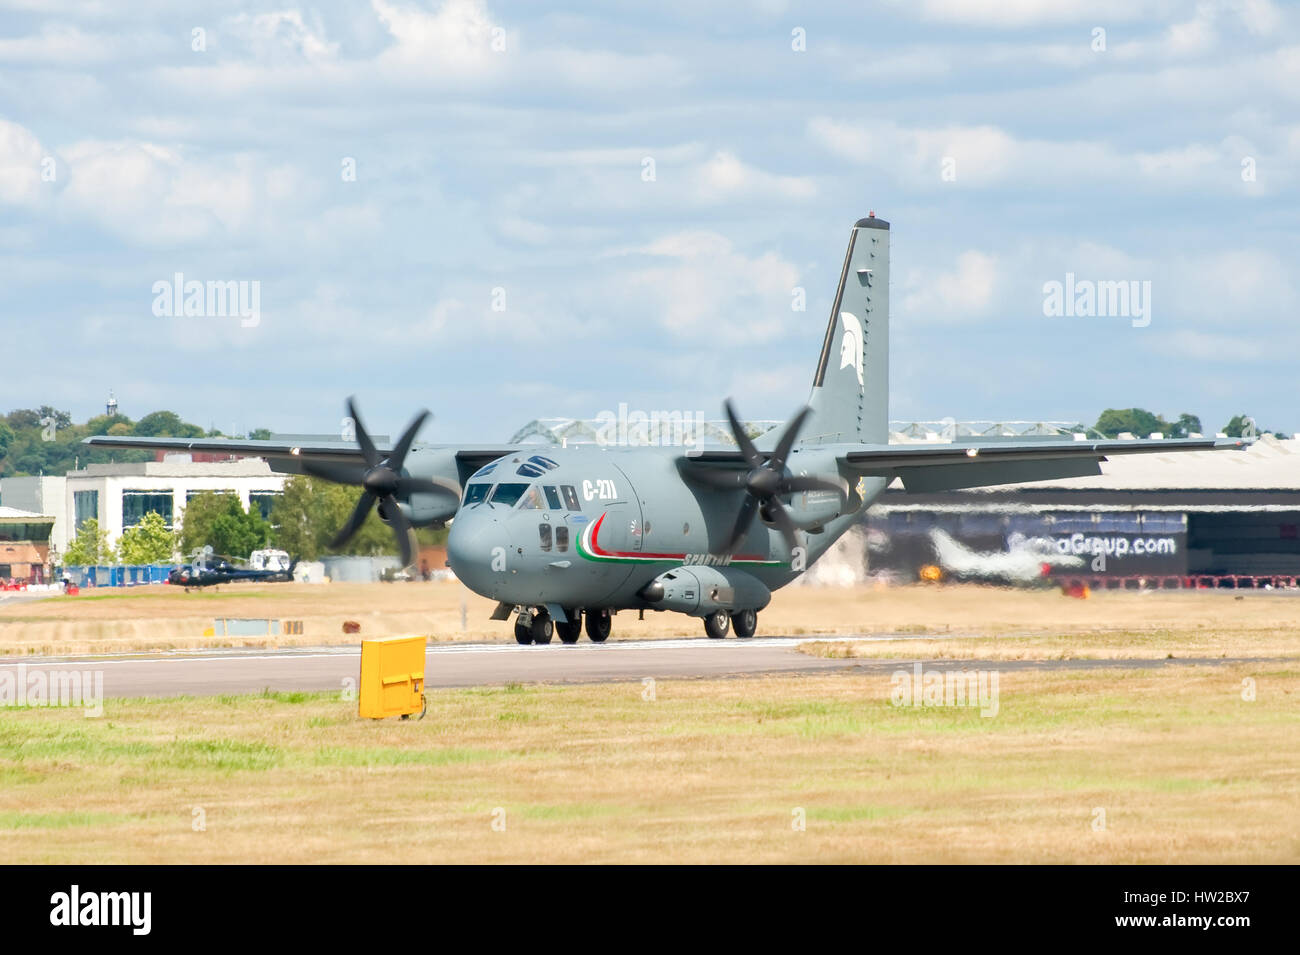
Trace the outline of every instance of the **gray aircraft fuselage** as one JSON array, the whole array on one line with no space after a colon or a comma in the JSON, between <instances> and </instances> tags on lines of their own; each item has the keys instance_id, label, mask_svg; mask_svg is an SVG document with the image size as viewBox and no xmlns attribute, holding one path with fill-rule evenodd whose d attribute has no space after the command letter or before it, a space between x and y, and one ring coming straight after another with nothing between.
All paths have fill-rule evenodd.
<instances>
[{"instance_id":1,"label":"gray aircraft fuselage","mask_svg":"<svg viewBox=\"0 0 1300 955\"><path fill-rule=\"evenodd\" d=\"M499 459L470 477L448 536L448 560L457 577L478 594L507 604L622 609L654 608L638 593L663 572L679 566L729 567L754 577L770 591L789 583L831 546L883 490L884 479L843 475L850 492L846 499L828 491L797 492L782 499L806 543L804 554L792 553L782 534L760 517L732 554L722 553L721 538L730 527L746 492L694 489L677 472L681 448L603 448L594 446L518 452ZM788 465L789 473L838 474L834 446L792 451Z\"/></svg>"}]
</instances>

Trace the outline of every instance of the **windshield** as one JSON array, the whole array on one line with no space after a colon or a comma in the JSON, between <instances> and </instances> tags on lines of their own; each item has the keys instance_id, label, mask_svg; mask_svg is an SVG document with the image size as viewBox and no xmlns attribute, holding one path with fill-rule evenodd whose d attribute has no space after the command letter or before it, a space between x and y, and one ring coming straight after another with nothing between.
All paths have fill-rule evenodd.
<instances>
[{"instance_id":1,"label":"windshield","mask_svg":"<svg viewBox=\"0 0 1300 955\"><path fill-rule=\"evenodd\" d=\"M481 482L479 483L472 483L467 486L464 501L465 506L481 502L486 499L488 492L492 485L487 482Z\"/></svg>"},{"instance_id":2,"label":"windshield","mask_svg":"<svg viewBox=\"0 0 1300 955\"><path fill-rule=\"evenodd\" d=\"M508 507L514 505L530 486L526 483L503 483L496 486L488 500L489 504L501 504Z\"/></svg>"}]
</instances>

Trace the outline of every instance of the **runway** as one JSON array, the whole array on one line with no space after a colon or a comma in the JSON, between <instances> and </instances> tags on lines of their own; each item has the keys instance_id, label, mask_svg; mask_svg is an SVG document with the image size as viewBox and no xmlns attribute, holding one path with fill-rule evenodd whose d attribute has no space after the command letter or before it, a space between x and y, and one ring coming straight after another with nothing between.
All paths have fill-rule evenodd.
<instances>
[{"instance_id":1,"label":"runway","mask_svg":"<svg viewBox=\"0 0 1300 955\"><path fill-rule=\"evenodd\" d=\"M866 637L772 637L715 641L701 638L523 646L512 644L432 644L426 653L426 686L431 689L526 683L578 684L640 681L648 677L659 679L719 678L781 673L871 672L889 673L917 662L914 658L878 659L828 659L799 653L796 646L818 639L838 642L913 639L909 634ZM43 670L51 677L79 672L101 673L104 697L236 694L274 691L324 691L354 688L359 672L360 647L341 646L268 650L231 649L71 657L26 657L0 663L0 676L9 670L30 675ZM1184 665L1219 665L1261 661L1220 658L1159 659L1018 661L958 660L920 661L939 669L983 668L1001 670L1142 669Z\"/></svg>"}]
</instances>

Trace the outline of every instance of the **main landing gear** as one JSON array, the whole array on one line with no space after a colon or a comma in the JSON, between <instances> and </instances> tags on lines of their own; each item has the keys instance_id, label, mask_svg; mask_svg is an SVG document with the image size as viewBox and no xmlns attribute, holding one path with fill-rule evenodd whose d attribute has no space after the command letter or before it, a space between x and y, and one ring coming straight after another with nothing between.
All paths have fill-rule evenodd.
<instances>
[{"instance_id":1,"label":"main landing gear","mask_svg":"<svg viewBox=\"0 0 1300 955\"><path fill-rule=\"evenodd\" d=\"M608 609L594 608L585 610L581 608L565 608L565 614L569 619L565 622L555 621L545 609L529 610L525 608L518 613L515 624L515 638L518 644L549 644L556 633L564 644L575 644L583 633L584 617L586 634L592 642L602 643L609 637L612 627L612 614Z\"/></svg>"},{"instance_id":2,"label":"main landing gear","mask_svg":"<svg viewBox=\"0 0 1300 955\"><path fill-rule=\"evenodd\" d=\"M755 634L757 626L757 612L753 610L742 610L729 614L723 610L718 610L704 617L706 635L712 639L724 639L730 630L734 630L736 637L744 639L750 638Z\"/></svg>"}]
</instances>

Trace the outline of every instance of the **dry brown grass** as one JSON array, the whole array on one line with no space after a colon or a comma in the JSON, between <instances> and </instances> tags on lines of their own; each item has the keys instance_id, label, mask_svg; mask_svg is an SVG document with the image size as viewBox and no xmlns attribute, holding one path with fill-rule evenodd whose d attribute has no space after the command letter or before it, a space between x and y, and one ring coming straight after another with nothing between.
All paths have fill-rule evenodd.
<instances>
[{"instance_id":1,"label":"dry brown grass","mask_svg":"<svg viewBox=\"0 0 1300 955\"><path fill-rule=\"evenodd\" d=\"M163 585L120 590L85 591L81 596L0 604L0 653L75 653L213 646L315 645L356 641L341 632L345 619L360 622L362 636L426 633L432 641L512 640L511 626L487 619L495 604L450 581L412 584L238 585L188 593ZM1250 593L1239 599L1232 592L1108 592L1083 600L1067 598L1054 591L1025 591L979 586L917 586L887 589L819 589L793 586L778 592L760 618L760 634L804 635L904 633L922 635L1071 636L1083 647L1093 638L1115 633L1168 632L1189 641L1185 646L1213 646L1217 637L1236 635L1261 647L1283 646L1300 628L1300 598L1278 593ZM303 620L303 636L276 638L204 638L202 633L219 616ZM701 635L700 622L674 614L647 614L644 622L625 612L614 621L616 638L645 638ZM465 603L466 627L461 626L461 600Z\"/></svg>"},{"instance_id":2,"label":"dry brown grass","mask_svg":"<svg viewBox=\"0 0 1300 955\"><path fill-rule=\"evenodd\" d=\"M9 862L679 862L766 861L1221 863L1300 862L1300 671L1294 664L1115 672L1008 672L1001 674L999 714L987 720L970 708L894 708L888 678L861 674L659 683L650 702L640 684L435 692L424 722L360 722L352 705L324 695L110 701L101 720L64 710L0 710L0 851ZM1246 676L1257 680L1257 700L1245 702L1239 689ZM207 831L193 831L194 809L203 810ZM807 817L806 832L791 829L798 809ZM504 810L505 832L491 828L497 808ZM1097 809L1105 810L1105 830L1093 830Z\"/></svg>"}]
</instances>

